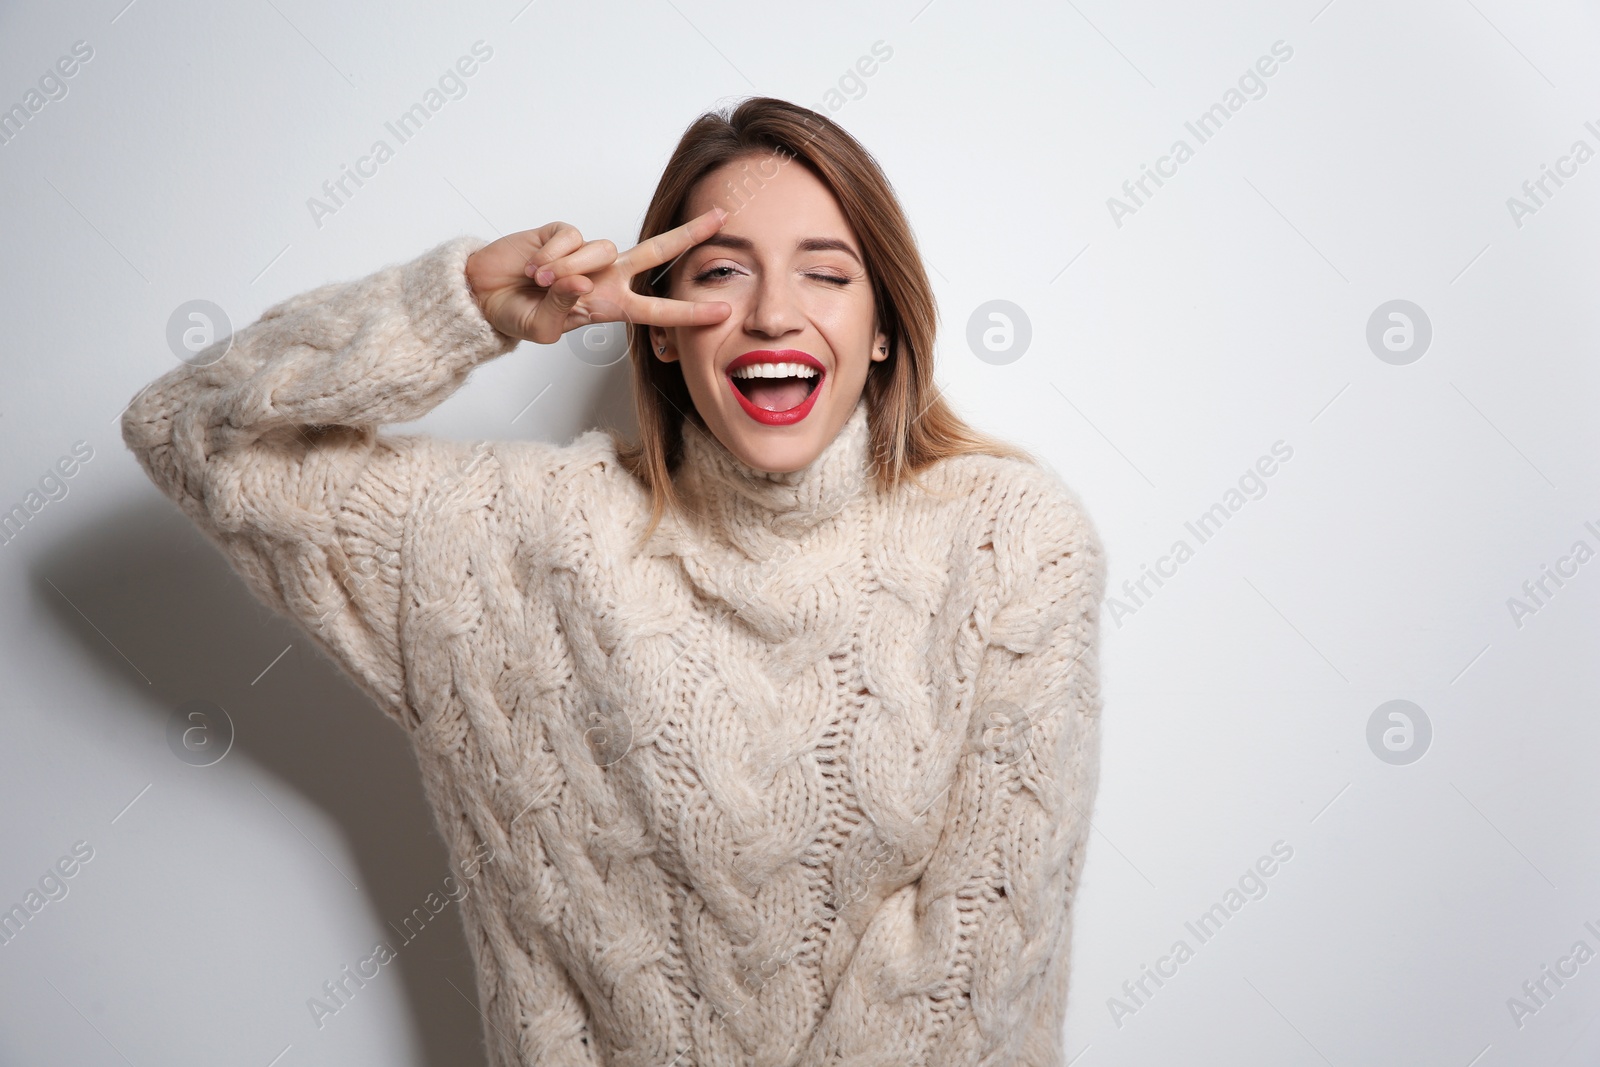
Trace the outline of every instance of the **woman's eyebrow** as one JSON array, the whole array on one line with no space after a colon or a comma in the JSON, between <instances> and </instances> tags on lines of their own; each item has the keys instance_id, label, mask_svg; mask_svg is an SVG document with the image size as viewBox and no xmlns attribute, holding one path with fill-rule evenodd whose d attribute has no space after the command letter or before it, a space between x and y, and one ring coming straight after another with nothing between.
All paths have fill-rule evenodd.
<instances>
[{"instance_id":1,"label":"woman's eyebrow","mask_svg":"<svg viewBox=\"0 0 1600 1067\"><path fill-rule=\"evenodd\" d=\"M861 258L848 242L843 242L836 237L808 237L799 244L800 251L841 251L862 266L867 266L861 263Z\"/></svg>"},{"instance_id":2,"label":"woman's eyebrow","mask_svg":"<svg viewBox=\"0 0 1600 1067\"><path fill-rule=\"evenodd\" d=\"M800 251L815 251L834 250L841 251L851 256L860 265L864 265L856 251L845 241L833 238L811 237L797 241L796 248ZM694 247L721 247L748 252L754 251L754 244L749 238L719 232L714 234Z\"/></svg>"}]
</instances>

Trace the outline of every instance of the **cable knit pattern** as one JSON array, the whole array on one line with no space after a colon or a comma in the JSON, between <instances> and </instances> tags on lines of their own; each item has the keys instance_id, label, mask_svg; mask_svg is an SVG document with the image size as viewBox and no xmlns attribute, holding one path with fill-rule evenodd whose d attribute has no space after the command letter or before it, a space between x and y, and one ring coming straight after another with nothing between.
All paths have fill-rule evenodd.
<instances>
[{"instance_id":1,"label":"cable knit pattern","mask_svg":"<svg viewBox=\"0 0 1600 1067\"><path fill-rule=\"evenodd\" d=\"M890 494L872 482L865 399L815 463L791 475L756 472L692 424L674 477L688 505L633 551L649 515L649 494L619 465L609 436L594 430L563 446L531 441L459 442L377 432L382 424L417 419L460 386L475 366L516 347L480 315L462 274L465 257L484 243L465 235L355 282L328 284L270 307L211 367L180 366L155 381L128 407L121 430L149 476L226 554L257 596L298 622L411 737L430 802L455 862L494 850L462 904L493 1065L670 1066L1062 1065L1072 914L1098 776L1097 620L1105 586L1103 548L1077 497L1045 467L983 455L949 458Z\"/></svg>"}]
</instances>

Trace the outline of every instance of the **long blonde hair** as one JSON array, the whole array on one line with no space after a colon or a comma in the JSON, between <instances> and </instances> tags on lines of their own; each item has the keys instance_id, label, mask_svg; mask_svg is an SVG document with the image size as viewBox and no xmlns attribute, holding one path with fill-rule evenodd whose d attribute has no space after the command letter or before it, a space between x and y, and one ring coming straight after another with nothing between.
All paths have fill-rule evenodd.
<instances>
[{"instance_id":1,"label":"long blonde hair","mask_svg":"<svg viewBox=\"0 0 1600 1067\"><path fill-rule=\"evenodd\" d=\"M888 359L872 362L864 385L875 483L888 491L905 479L921 486L915 474L950 456L978 453L1038 462L1030 452L970 427L937 394L932 371L937 312L933 293L911 230L894 191L871 154L843 128L818 112L773 97L752 97L730 110L704 113L686 129L664 170L640 227L639 243L682 224L695 184L718 167L743 158L776 154L784 163L799 161L831 190L862 247L880 325L889 342ZM611 430L620 462L649 488L653 503L651 519L642 539L647 539L669 507L676 511L683 507L670 475L680 458L685 418L705 429L683 379L680 364L653 358L647 325L629 323L628 330L640 440L633 444ZM631 288L642 295L669 296L672 271L636 274ZM739 191L762 177L747 170Z\"/></svg>"}]
</instances>

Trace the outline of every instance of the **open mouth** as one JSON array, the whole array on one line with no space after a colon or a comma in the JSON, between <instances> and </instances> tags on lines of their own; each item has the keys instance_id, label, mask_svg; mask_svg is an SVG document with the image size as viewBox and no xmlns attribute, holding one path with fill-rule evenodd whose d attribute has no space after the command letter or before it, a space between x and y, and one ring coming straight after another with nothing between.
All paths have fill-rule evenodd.
<instances>
[{"instance_id":1,"label":"open mouth","mask_svg":"<svg viewBox=\"0 0 1600 1067\"><path fill-rule=\"evenodd\" d=\"M799 363L756 363L732 369L729 374L734 386L751 404L765 411L782 412L798 407L805 402L820 383L822 374L813 367Z\"/></svg>"},{"instance_id":2,"label":"open mouth","mask_svg":"<svg viewBox=\"0 0 1600 1067\"><path fill-rule=\"evenodd\" d=\"M798 347L777 350L765 349L749 351L734 359L726 368L729 390L746 416L765 427L786 427L795 425L807 418L820 397L820 387L828 372L824 363Z\"/></svg>"}]
</instances>

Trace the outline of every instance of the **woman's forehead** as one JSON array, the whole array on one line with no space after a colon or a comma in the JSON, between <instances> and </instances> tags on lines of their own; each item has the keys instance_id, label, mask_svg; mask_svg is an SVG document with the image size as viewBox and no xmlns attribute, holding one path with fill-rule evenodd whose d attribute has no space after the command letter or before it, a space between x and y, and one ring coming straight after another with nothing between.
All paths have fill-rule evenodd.
<instances>
[{"instance_id":1,"label":"woman's forehead","mask_svg":"<svg viewBox=\"0 0 1600 1067\"><path fill-rule=\"evenodd\" d=\"M683 214L687 220L718 206L730 214L721 232L790 245L811 236L847 240L854 246L854 235L834 192L819 178L793 158L769 155L740 157L706 174L691 191Z\"/></svg>"}]
</instances>

